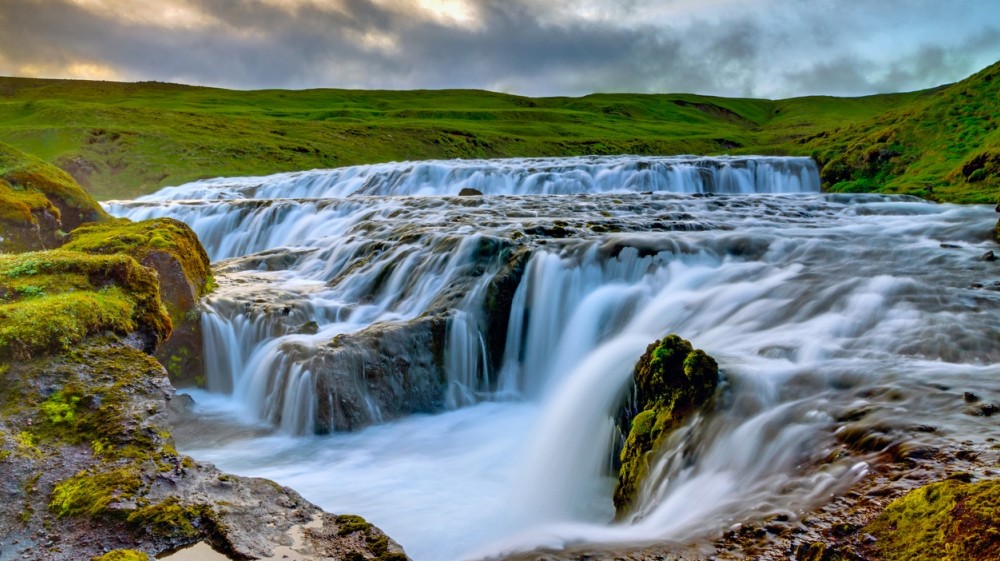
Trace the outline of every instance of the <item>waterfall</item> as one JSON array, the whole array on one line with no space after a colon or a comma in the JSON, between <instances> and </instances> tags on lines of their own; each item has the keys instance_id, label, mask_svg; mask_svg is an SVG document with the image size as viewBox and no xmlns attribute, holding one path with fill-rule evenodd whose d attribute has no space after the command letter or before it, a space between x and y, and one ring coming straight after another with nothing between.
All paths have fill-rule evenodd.
<instances>
[{"instance_id":1,"label":"waterfall","mask_svg":"<svg viewBox=\"0 0 1000 561\"><path fill-rule=\"evenodd\" d=\"M278 174L264 177L210 179L165 189L139 200L154 201L268 199L319 199L361 196L457 195L463 189L474 189L488 195L540 195L635 192L716 193L782 193L819 192L818 168L812 159L797 157L714 157L676 156L672 157L592 156L573 158L521 158L490 160L457 160L392 163Z\"/></svg>"},{"instance_id":2,"label":"waterfall","mask_svg":"<svg viewBox=\"0 0 1000 561\"><path fill-rule=\"evenodd\" d=\"M840 417L859 407L889 425L897 407L928 392L927 381L947 372L972 389L997 376L1000 292L969 288L970 282L989 287L997 275L979 256L993 217L988 207L937 205L907 197L820 194L816 166L809 158L719 158L623 156L384 164L252 178L219 179L172 187L138 201L109 203L109 211L136 219L170 215L192 225L215 263L218 289L202 302L207 390L196 395L210 409L218 400L279 430L256 441L240 434L232 445L200 449L196 433L188 449L236 471L278 478L331 510L367 513L419 559L447 561L545 545L559 547L582 541L617 543L694 539L720 532L733 524L780 514L791 519L848 487L867 472L857 460L828 461ZM726 386L714 410L691 420L657 453L631 519L612 526L608 464L617 437L611 419L626 390L631 368L648 343L674 331L719 359ZM974 434L984 426L969 416L944 422L954 434ZM456 197L461 188L475 188L485 196Z\"/></svg>"}]
</instances>

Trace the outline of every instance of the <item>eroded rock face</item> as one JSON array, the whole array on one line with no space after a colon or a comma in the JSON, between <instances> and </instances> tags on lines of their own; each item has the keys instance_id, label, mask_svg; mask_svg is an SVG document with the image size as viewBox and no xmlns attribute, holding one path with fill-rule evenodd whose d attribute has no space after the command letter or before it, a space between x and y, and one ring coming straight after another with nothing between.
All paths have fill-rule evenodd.
<instances>
[{"instance_id":1,"label":"eroded rock face","mask_svg":"<svg viewBox=\"0 0 1000 561\"><path fill-rule=\"evenodd\" d=\"M621 465L613 502L619 515L627 513L634 501L639 488L648 470L650 454L654 452L660 443L690 415L710 401L718 387L719 373L717 362L701 350L694 349L689 342L675 335L669 335L659 341L652 343L637 363L633 372L634 394L629 404L622 408L617 419L618 427L627 437L620 455Z\"/></svg>"}]
</instances>

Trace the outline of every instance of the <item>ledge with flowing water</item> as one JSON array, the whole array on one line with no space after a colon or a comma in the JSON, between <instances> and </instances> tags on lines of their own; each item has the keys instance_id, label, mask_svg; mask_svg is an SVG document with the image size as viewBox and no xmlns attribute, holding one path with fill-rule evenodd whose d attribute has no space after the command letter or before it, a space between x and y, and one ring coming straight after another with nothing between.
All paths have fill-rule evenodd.
<instances>
[{"instance_id":1,"label":"ledge with flowing water","mask_svg":"<svg viewBox=\"0 0 1000 561\"><path fill-rule=\"evenodd\" d=\"M389 163L290 173L261 177L211 179L165 189L139 200L208 200L298 198L337 198L351 196L457 195L464 189L473 189L488 195L525 195L623 192L728 193L777 193L820 192L820 180L817 165L811 158L762 156L683 157L591 156L571 158L522 158L487 160L451 160Z\"/></svg>"}]
</instances>

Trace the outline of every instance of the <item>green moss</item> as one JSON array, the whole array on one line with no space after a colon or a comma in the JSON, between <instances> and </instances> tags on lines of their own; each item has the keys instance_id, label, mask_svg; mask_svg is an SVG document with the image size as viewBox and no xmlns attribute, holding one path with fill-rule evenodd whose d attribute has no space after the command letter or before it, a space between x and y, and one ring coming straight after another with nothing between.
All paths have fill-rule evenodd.
<instances>
[{"instance_id":1,"label":"green moss","mask_svg":"<svg viewBox=\"0 0 1000 561\"><path fill-rule=\"evenodd\" d=\"M151 561L151 557L147 554L143 552L134 550L117 549L109 552L97 557L93 557L91 561Z\"/></svg>"},{"instance_id":2,"label":"green moss","mask_svg":"<svg viewBox=\"0 0 1000 561\"><path fill-rule=\"evenodd\" d=\"M343 536L359 531L366 532L372 527L370 523L366 521L363 517L355 515L338 515L335 520L338 526L338 535Z\"/></svg>"},{"instance_id":3,"label":"green moss","mask_svg":"<svg viewBox=\"0 0 1000 561\"><path fill-rule=\"evenodd\" d=\"M181 505L175 497L170 497L158 503L138 508L127 516L127 521L134 526L157 536L187 538L197 537L200 533L195 527L195 523L205 516L209 509L201 505Z\"/></svg>"},{"instance_id":4,"label":"green moss","mask_svg":"<svg viewBox=\"0 0 1000 561\"><path fill-rule=\"evenodd\" d=\"M81 398L76 395L68 395L61 390L52 394L46 401L41 404L40 409L49 422L55 425L76 423L77 418L77 407Z\"/></svg>"},{"instance_id":5,"label":"green moss","mask_svg":"<svg viewBox=\"0 0 1000 561\"><path fill-rule=\"evenodd\" d=\"M154 273L126 255L98 256L61 250L0 256L0 356L12 356L22 359L41 354L66 350L88 336L106 331L124 335L137 330L147 333L155 341L161 341L169 335L173 324L160 303L157 279Z\"/></svg>"},{"instance_id":6,"label":"green moss","mask_svg":"<svg viewBox=\"0 0 1000 561\"><path fill-rule=\"evenodd\" d=\"M93 293L69 293L43 297L15 304L0 305L0 352L7 350L13 357L28 357L39 353L64 350L81 341L88 335L104 330L125 334L137 328L132 316L133 305L119 289L112 288Z\"/></svg>"},{"instance_id":7,"label":"green moss","mask_svg":"<svg viewBox=\"0 0 1000 561\"><path fill-rule=\"evenodd\" d=\"M865 530L876 538L875 547L883 561L989 561L1000 559L1000 480L990 480L972 484L958 480L950 479L919 488L892 502Z\"/></svg>"},{"instance_id":8,"label":"green moss","mask_svg":"<svg viewBox=\"0 0 1000 561\"><path fill-rule=\"evenodd\" d=\"M131 466L103 471L83 471L74 476L55 485L49 505L49 510L59 517L70 516L84 516L95 517L112 515L121 509L111 509L114 502L132 499L142 486L139 471Z\"/></svg>"},{"instance_id":9,"label":"green moss","mask_svg":"<svg viewBox=\"0 0 1000 561\"><path fill-rule=\"evenodd\" d=\"M199 297L205 294L212 286L212 274L208 257L194 232L185 224L170 217L136 222L120 219L80 227L73 231L63 249L103 255L123 254L131 256L140 262L149 265L155 254L166 253L178 262L188 283ZM182 318L174 316L175 321ZM187 310L177 310L181 313Z\"/></svg>"},{"instance_id":10,"label":"green moss","mask_svg":"<svg viewBox=\"0 0 1000 561\"><path fill-rule=\"evenodd\" d=\"M630 419L619 419L619 425L627 435L620 457L621 464L614 500L619 515L624 514L630 507L649 467L649 454L696 409L709 400L715 392L719 375L717 363L701 350L693 349L690 343L675 335L669 335L649 346L634 368L633 379L635 386L635 415ZM623 420L629 420L625 427Z\"/></svg>"},{"instance_id":11,"label":"green moss","mask_svg":"<svg viewBox=\"0 0 1000 561\"><path fill-rule=\"evenodd\" d=\"M37 158L24 153L6 144L0 143L0 224L6 222L8 226L20 224L38 225L41 216L46 215L61 221L63 230L69 230L82 223L107 219L107 215L96 202L75 180L62 170Z\"/></svg>"}]
</instances>

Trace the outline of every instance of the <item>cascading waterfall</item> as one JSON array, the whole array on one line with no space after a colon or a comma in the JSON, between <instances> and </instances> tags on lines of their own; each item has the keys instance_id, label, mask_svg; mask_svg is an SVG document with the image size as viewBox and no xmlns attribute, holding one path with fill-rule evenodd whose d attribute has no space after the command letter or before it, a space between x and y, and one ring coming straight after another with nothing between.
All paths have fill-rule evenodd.
<instances>
[{"instance_id":1,"label":"cascading waterfall","mask_svg":"<svg viewBox=\"0 0 1000 561\"><path fill-rule=\"evenodd\" d=\"M793 518L855 482L867 469L857 460L827 461L844 411L863 408L884 424L899 423L898 408L928 393L928 381L949 375L958 387L982 390L997 374L1000 298L1000 279L989 263L978 261L993 214L988 207L937 205L906 197L819 194L815 163L803 158L621 157L386 164L243 179L217 179L171 188L139 201L109 204L109 211L137 219L170 215L193 226L216 264L219 289L203 302L208 392L195 392L202 416L182 442L187 451L230 470L275 478L332 511L363 513L399 540L417 561L470 558L543 545L558 547L579 542L629 543L703 539L736 523L781 513ZM631 367L649 342L674 331L720 359L727 383L716 408L675 433L656 457L631 520L613 526L607 463L616 438L611 417L627 389ZM982 438L996 429L981 419L949 414L943 397L911 413L910 424L926 413L956 438ZM245 432L247 414L282 430L262 436ZM454 197L462 187L478 189L485 197ZM227 438L208 438L205 422Z\"/></svg>"}]
</instances>

